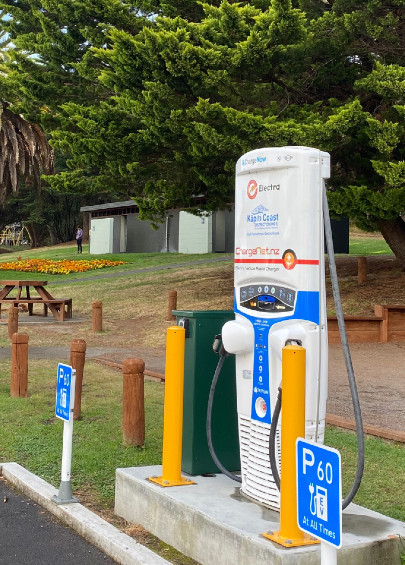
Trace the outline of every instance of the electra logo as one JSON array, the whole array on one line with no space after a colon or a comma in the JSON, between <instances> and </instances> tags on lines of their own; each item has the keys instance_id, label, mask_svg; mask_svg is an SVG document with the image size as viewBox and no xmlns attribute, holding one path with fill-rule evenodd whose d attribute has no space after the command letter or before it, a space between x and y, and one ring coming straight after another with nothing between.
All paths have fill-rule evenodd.
<instances>
[{"instance_id":1,"label":"electra logo","mask_svg":"<svg viewBox=\"0 0 405 565\"><path fill-rule=\"evenodd\" d=\"M260 192L267 191L272 191L276 190L279 191L280 189L280 185L278 184L271 184L269 185L259 185L259 190Z\"/></svg>"},{"instance_id":2,"label":"electra logo","mask_svg":"<svg viewBox=\"0 0 405 565\"><path fill-rule=\"evenodd\" d=\"M253 199L257 196L258 190L258 186L256 181L252 179L253 180L250 180L247 186L247 194L249 198L249 199Z\"/></svg>"}]
</instances>

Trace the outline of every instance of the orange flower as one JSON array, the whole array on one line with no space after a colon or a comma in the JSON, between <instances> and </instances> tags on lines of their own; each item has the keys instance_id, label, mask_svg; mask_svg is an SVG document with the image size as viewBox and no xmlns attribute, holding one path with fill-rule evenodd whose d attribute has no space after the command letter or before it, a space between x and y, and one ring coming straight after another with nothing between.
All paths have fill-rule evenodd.
<instances>
[{"instance_id":1,"label":"orange flower","mask_svg":"<svg viewBox=\"0 0 405 565\"><path fill-rule=\"evenodd\" d=\"M29 272L34 272L50 274L69 274L75 272L84 272L90 270L98 269L107 267L111 267L124 264L124 261L94 260L61 260L57 261L44 259L32 259L22 260L19 256L16 261L0 263L0 270L7 270Z\"/></svg>"}]
</instances>

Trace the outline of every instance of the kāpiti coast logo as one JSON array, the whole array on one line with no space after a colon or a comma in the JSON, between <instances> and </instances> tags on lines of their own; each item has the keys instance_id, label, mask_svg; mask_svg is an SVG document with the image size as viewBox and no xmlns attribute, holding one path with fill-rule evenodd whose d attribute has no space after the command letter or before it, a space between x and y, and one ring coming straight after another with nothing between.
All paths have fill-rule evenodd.
<instances>
[{"instance_id":1,"label":"k\u0101piti coast logo","mask_svg":"<svg viewBox=\"0 0 405 565\"><path fill-rule=\"evenodd\" d=\"M250 214L247 215L247 222L249 223L260 224L264 227L275 227L278 225L279 213L270 213L268 208L262 205L258 205Z\"/></svg>"}]
</instances>

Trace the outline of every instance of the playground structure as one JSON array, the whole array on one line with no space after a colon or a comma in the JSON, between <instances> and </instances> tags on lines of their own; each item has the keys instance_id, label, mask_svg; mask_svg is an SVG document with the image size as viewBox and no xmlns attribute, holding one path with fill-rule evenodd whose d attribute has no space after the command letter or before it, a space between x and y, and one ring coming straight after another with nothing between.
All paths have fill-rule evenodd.
<instances>
[{"instance_id":1,"label":"playground structure","mask_svg":"<svg viewBox=\"0 0 405 565\"><path fill-rule=\"evenodd\" d=\"M20 223L14 223L8 225L4 227L0 234L0 246L29 246L31 243L31 237L28 230L24 224Z\"/></svg>"}]
</instances>

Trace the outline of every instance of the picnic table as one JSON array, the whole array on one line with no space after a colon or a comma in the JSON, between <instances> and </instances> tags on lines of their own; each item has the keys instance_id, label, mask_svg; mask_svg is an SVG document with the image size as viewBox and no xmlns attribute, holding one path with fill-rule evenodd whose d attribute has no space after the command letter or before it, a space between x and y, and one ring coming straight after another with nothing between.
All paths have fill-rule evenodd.
<instances>
[{"instance_id":1,"label":"picnic table","mask_svg":"<svg viewBox=\"0 0 405 565\"><path fill-rule=\"evenodd\" d=\"M48 314L48 307L57 321L63 321L67 318L72 318L72 298L55 298L44 288L47 284L47 281L11 280L7 281L0 281L0 285L4 285L0 292L0 318L1 316L1 308L3 304L10 304L18 307L19 304L27 304L29 316L33 316L33 308L34 304L39 304L43 305L45 318ZM30 289L36 290L36 297L31 295ZM9 296L16 289L17 291L16 296ZM23 291L25 286L25 296Z\"/></svg>"}]
</instances>

